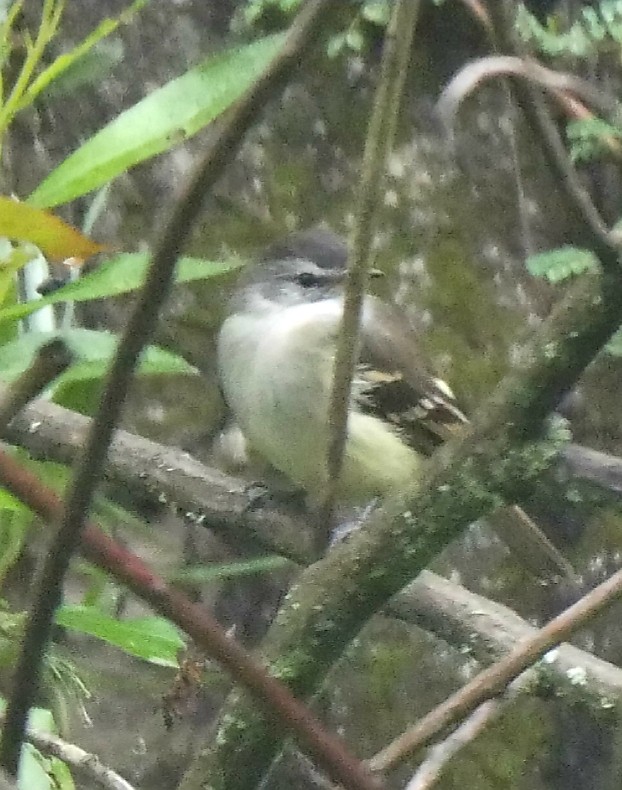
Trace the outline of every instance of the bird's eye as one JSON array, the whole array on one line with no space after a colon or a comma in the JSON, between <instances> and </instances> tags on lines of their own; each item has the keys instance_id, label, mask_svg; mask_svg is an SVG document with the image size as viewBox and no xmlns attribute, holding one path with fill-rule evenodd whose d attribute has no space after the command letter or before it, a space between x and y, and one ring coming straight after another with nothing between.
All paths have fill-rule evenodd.
<instances>
[{"instance_id":1,"label":"bird's eye","mask_svg":"<svg viewBox=\"0 0 622 790\"><path fill-rule=\"evenodd\" d=\"M321 280L319 276L309 271L304 271L299 273L297 277L297 282L304 288L316 286L320 284Z\"/></svg>"}]
</instances>

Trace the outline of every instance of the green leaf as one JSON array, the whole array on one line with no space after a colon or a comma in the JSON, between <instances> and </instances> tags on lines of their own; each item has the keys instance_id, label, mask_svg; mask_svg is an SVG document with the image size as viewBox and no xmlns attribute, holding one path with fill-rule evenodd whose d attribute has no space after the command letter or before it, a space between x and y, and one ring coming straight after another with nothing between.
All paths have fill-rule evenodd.
<instances>
[{"instance_id":1,"label":"green leaf","mask_svg":"<svg viewBox=\"0 0 622 790\"><path fill-rule=\"evenodd\" d=\"M57 758L55 757L49 759L49 773L54 783L53 787L56 790L75 790L75 785L68 765Z\"/></svg>"},{"instance_id":2,"label":"green leaf","mask_svg":"<svg viewBox=\"0 0 622 790\"><path fill-rule=\"evenodd\" d=\"M11 306L0 310L0 324L6 321L14 321L32 313L47 305L68 301L86 301L115 296L136 290L142 286L150 258L149 254L127 253L109 260L90 272L39 300ZM214 277L233 270L241 265L241 261L213 262L195 258L182 258L177 262L175 282L179 284Z\"/></svg>"},{"instance_id":3,"label":"green leaf","mask_svg":"<svg viewBox=\"0 0 622 790\"><path fill-rule=\"evenodd\" d=\"M23 743L19 765L18 782L18 787L21 790L54 790L54 786L47 770L48 764L46 759L35 747L28 743Z\"/></svg>"},{"instance_id":4,"label":"green leaf","mask_svg":"<svg viewBox=\"0 0 622 790\"><path fill-rule=\"evenodd\" d=\"M56 614L56 622L60 625L98 638L121 649L129 654L158 665L172 667L178 667L178 652L184 648L185 644L178 630L168 621L161 618L149 617L119 620L104 614L100 610L93 607L77 606L62 606Z\"/></svg>"},{"instance_id":5,"label":"green leaf","mask_svg":"<svg viewBox=\"0 0 622 790\"><path fill-rule=\"evenodd\" d=\"M174 573L171 580L177 582L182 582L194 584L201 584L224 579L228 579L265 573L276 570L280 570L291 565L290 561L280 556L267 556L244 561L187 567Z\"/></svg>"},{"instance_id":6,"label":"green leaf","mask_svg":"<svg viewBox=\"0 0 622 790\"><path fill-rule=\"evenodd\" d=\"M567 137L571 146L571 157L574 162L590 161L608 150L608 143L612 140L619 143L622 136L622 130L599 118L587 118L568 122L566 129Z\"/></svg>"},{"instance_id":7,"label":"green leaf","mask_svg":"<svg viewBox=\"0 0 622 790\"><path fill-rule=\"evenodd\" d=\"M7 343L0 348L0 380L10 382L14 380L27 368L38 348L53 337L61 336L67 342L77 361L58 377L50 387L54 402L84 414L91 414L96 407L100 396L104 377L115 353L119 338L108 332L74 328L58 332L31 332ZM137 371L137 375L196 375L197 371L179 356L154 346L149 346L144 351Z\"/></svg>"},{"instance_id":8,"label":"green leaf","mask_svg":"<svg viewBox=\"0 0 622 790\"><path fill-rule=\"evenodd\" d=\"M101 330L90 330L78 328L49 333L39 332L29 333L0 347L0 379L9 383L17 378L28 366L39 347L54 337L62 337L68 345L77 361L57 379L56 383L91 380L102 375L115 352L119 338L114 334ZM179 356L154 346L149 346L142 357L139 371L144 374L195 374L196 370Z\"/></svg>"},{"instance_id":9,"label":"green leaf","mask_svg":"<svg viewBox=\"0 0 622 790\"><path fill-rule=\"evenodd\" d=\"M243 94L278 51L284 39L283 33L262 39L242 48L233 49L209 59L157 90L124 112L90 139L53 171L27 200L32 206L49 207L64 203L93 190L139 163L173 147L196 133L216 118Z\"/></svg>"},{"instance_id":10,"label":"green leaf","mask_svg":"<svg viewBox=\"0 0 622 790\"><path fill-rule=\"evenodd\" d=\"M101 44L103 39L113 33L119 25L128 23L134 15L146 4L149 0L135 0L130 7L124 10L118 17L105 19L82 41L70 51L59 56L32 81L18 105L19 110L31 104L41 92L46 90L52 83L56 83L62 76L68 76L71 71L74 80L81 71L80 66L87 63L87 58L97 44ZM100 56L99 64L101 69L102 61ZM100 78L104 71L100 69Z\"/></svg>"},{"instance_id":11,"label":"green leaf","mask_svg":"<svg viewBox=\"0 0 622 790\"><path fill-rule=\"evenodd\" d=\"M544 277L554 284L584 272L597 270L599 265L598 259L591 251L570 246L566 246L557 249L531 256L527 259L526 264L528 270L533 276Z\"/></svg>"}]
</instances>

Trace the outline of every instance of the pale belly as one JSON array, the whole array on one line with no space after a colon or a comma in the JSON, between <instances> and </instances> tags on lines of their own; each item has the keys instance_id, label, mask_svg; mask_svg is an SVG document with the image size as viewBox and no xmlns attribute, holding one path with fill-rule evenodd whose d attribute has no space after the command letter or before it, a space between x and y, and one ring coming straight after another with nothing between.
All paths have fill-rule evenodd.
<instances>
[{"instance_id":1,"label":"pale belly","mask_svg":"<svg viewBox=\"0 0 622 790\"><path fill-rule=\"evenodd\" d=\"M220 335L218 352L221 379L225 397L252 449L293 482L314 497L321 496L326 484L327 422L329 397L328 384L331 380L333 367L334 339L340 316L340 303L326 302L324 312L318 317L318 303L295 310L296 331L292 331L292 323L269 314L259 322L235 315L226 320ZM350 413L344 463L340 483L341 500L353 503L362 503L413 483L420 459L391 429L369 415Z\"/></svg>"}]
</instances>

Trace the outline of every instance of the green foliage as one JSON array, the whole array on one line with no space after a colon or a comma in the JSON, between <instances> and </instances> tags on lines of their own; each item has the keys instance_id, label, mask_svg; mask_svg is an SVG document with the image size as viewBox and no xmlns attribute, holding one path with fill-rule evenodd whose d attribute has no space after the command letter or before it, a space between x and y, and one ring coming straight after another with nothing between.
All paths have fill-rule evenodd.
<instances>
[{"instance_id":1,"label":"green foliage","mask_svg":"<svg viewBox=\"0 0 622 790\"><path fill-rule=\"evenodd\" d=\"M598 269L599 264L595 255L588 250L568 246L530 256L526 262L527 270L534 276L547 278L549 282L556 283L566 280L572 276L581 274L587 271L594 271Z\"/></svg>"},{"instance_id":2,"label":"green foliage","mask_svg":"<svg viewBox=\"0 0 622 790\"><path fill-rule=\"evenodd\" d=\"M4 79L0 79L0 152L4 135L17 114L32 105L39 95L48 88L71 68L75 69L77 64L92 51L95 46L116 30L119 25L129 22L136 12L146 4L147 0L136 0L116 18L107 19L72 50L59 56L48 66L42 67L43 59L50 44L55 38L60 27L66 0L42 0L38 29L33 37L27 32L23 33L18 27L19 16L25 0L16 0L0 16L0 69L4 70L11 55L20 60L15 78L8 90Z\"/></svg>"},{"instance_id":3,"label":"green foliage","mask_svg":"<svg viewBox=\"0 0 622 790\"><path fill-rule=\"evenodd\" d=\"M110 332L75 328L56 332L31 332L3 345L0 349L0 378L8 383L19 377L29 366L38 349L53 337L60 336L66 341L75 358L75 362L60 376L54 381L49 390L56 402L67 407L83 413L90 413L97 401L96 394L115 354L119 338ZM180 357L170 352L152 346L144 350L137 373L141 375L195 375L197 371ZM97 385L94 391L87 387L92 382ZM75 384L87 385L86 390L80 386L76 391Z\"/></svg>"},{"instance_id":4,"label":"green foliage","mask_svg":"<svg viewBox=\"0 0 622 790\"><path fill-rule=\"evenodd\" d=\"M568 246L531 256L526 261L527 268L532 275L545 278L550 282L555 284L566 281L571 277L598 270L599 264L598 260L594 254L588 250L576 248ZM605 347L606 352L615 357L622 357L622 330L618 330Z\"/></svg>"},{"instance_id":5,"label":"green foliage","mask_svg":"<svg viewBox=\"0 0 622 790\"><path fill-rule=\"evenodd\" d=\"M566 128L566 133L571 146L571 157L574 162L589 162L599 157L607 148L605 143L608 138L618 141L622 140L622 130L599 118L587 118L569 122Z\"/></svg>"},{"instance_id":6,"label":"green foliage","mask_svg":"<svg viewBox=\"0 0 622 790\"><path fill-rule=\"evenodd\" d=\"M0 309L0 326L5 322L14 322L48 305L69 301L77 302L88 301L116 296L137 290L142 286L150 260L150 255L141 253L127 253L112 258L79 279L69 283L39 300L16 304ZM176 267L175 282L179 284L210 278L228 273L241 265L241 261L213 262L202 259L184 257L179 260Z\"/></svg>"},{"instance_id":7,"label":"green foliage","mask_svg":"<svg viewBox=\"0 0 622 790\"><path fill-rule=\"evenodd\" d=\"M194 135L217 117L245 91L274 56L283 42L282 35L275 35L210 58L157 90L127 110L87 141L48 176L27 199L30 204L40 208L52 207L69 201L100 187L135 165L172 148Z\"/></svg>"},{"instance_id":8,"label":"green foliage","mask_svg":"<svg viewBox=\"0 0 622 790\"><path fill-rule=\"evenodd\" d=\"M131 655L142 659L150 663L174 668L178 666L178 654L186 645L179 632L169 621L155 617L147 617L127 619L119 619L111 617L96 607L84 606L64 606L56 613L56 622L64 627L94 636L121 649Z\"/></svg>"},{"instance_id":9,"label":"green foliage","mask_svg":"<svg viewBox=\"0 0 622 790\"><path fill-rule=\"evenodd\" d=\"M286 18L290 16L297 10L300 5L300 0L248 0L241 10L241 20L249 27L255 26L266 17L272 17L276 14Z\"/></svg>"},{"instance_id":10,"label":"green foliage","mask_svg":"<svg viewBox=\"0 0 622 790\"><path fill-rule=\"evenodd\" d=\"M42 92L48 93L53 83L57 83L63 79L76 81L77 75L83 74L83 67L92 63L95 52L95 47L114 32L120 25L129 23L133 19L135 14L147 4L148 0L135 0L129 7L115 18L107 18L81 42L72 50L57 57L48 67L43 69L31 82L17 103L17 111L29 107ZM101 56L94 61L101 67ZM65 2L57 3L61 8L61 14Z\"/></svg>"},{"instance_id":11,"label":"green foliage","mask_svg":"<svg viewBox=\"0 0 622 790\"><path fill-rule=\"evenodd\" d=\"M384 28L388 23L392 6L389 0L359 0L353 3L343 4L344 28L329 35L326 47L327 55L332 58L342 54L359 53L365 50L370 40L370 28ZM242 32L250 29L259 30L271 30L280 29L287 25L300 6L300 0L247 0L234 16L232 26L235 31Z\"/></svg>"},{"instance_id":12,"label":"green foliage","mask_svg":"<svg viewBox=\"0 0 622 790\"><path fill-rule=\"evenodd\" d=\"M570 56L581 58L591 58L605 47L614 48L618 51L622 42L622 0L600 0L594 7L585 5L581 9L579 17L566 32L550 27L545 27L521 5L517 8L516 27L523 39L544 54L551 57Z\"/></svg>"}]
</instances>

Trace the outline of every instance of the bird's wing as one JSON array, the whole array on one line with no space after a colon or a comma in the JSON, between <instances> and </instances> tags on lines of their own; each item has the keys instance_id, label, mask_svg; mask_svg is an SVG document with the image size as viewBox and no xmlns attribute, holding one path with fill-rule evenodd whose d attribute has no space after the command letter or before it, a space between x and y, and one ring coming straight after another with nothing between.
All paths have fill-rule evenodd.
<instances>
[{"instance_id":1,"label":"bird's wing","mask_svg":"<svg viewBox=\"0 0 622 790\"><path fill-rule=\"evenodd\" d=\"M393 423L403 437L412 447L428 455L440 444L452 436L468 420L458 406L454 395L449 386L430 371L421 352L414 332L404 325L406 320L395 308L373 297L367 297L361 325L361 339L360 368L357 372L357 381L365 396L359 400L359 409Z\"/></svg>"}]
</instances>

